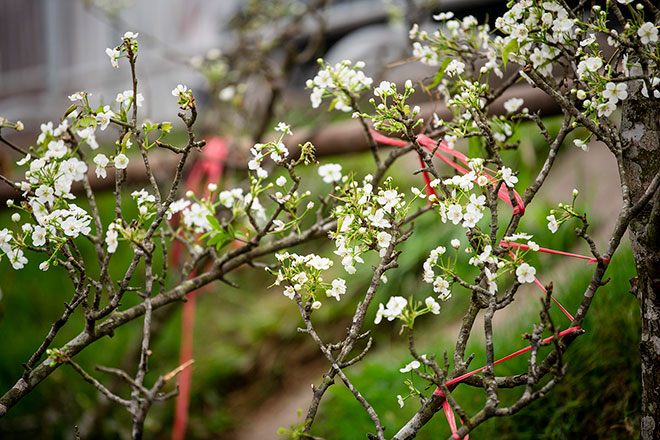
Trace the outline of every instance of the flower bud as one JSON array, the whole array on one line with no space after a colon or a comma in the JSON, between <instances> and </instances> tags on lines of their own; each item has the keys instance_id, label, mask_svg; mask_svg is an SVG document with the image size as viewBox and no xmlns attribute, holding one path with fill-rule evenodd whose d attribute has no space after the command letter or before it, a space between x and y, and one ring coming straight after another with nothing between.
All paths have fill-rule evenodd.
<instances>
[{"instance_id":1,"label":"flower bud","mask_svg":"<svg viewBox=\"0 0 660 440\"><path fill-rule=\"evenodd\" d=\"M19 213L15 213L13 214L12 214L11 218L13 222L19 222L21 217Z\"/></svg>"},{"instance_id":2,"label":"flower bud","mask_svg":"<svg viewBox=\"0 0 660 440\"><path fill-rule=\"evenodd\" d=\"M208 189L210 192L214 192L218 189L217 184L213 183L209 183L211 184L208 184Z\"/></svg>"}]
</instances>

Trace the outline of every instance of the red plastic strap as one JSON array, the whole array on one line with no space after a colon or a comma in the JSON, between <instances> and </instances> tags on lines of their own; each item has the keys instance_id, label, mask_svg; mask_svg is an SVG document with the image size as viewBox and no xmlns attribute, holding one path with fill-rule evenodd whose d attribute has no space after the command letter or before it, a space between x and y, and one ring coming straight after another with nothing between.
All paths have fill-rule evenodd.
<instances>
[{"instance_id":1,"label":"red plastic strap","mask_svg":"<svg viewBox=\"0 0 660 440\"><path fill-rule=\"evenodd\" d=\"M435 196L435 201L429 200L429 204L434 204L439 203L439 198L438 200L437 194L435 190L431 185L431 181L429 173L427 171L423 171L423 178L425 182L427 197L430 197L431 195ZM424 168L426 166L421 156L417 156L419 157L420 165Z\"/></svg>"},{"instance_id":2,"label":"red plastic strap","mask_svg":"<svg viewBox=\"0 0 660 440\"><path fill-rule=\"evenodd\" d=\"M573 321L573 317L551 294L551 299L557 304L562 311L568 318L571 322ZM534 283L538 286L543 290L543 292L547 293L547 291L543 285L538 279L535 275L534 279ZM511 256L515 262L516 258L514 254L510 251L507 251L508 255Z\"/></svg>"},{"instance_id":3,"label":"red plastic strap","mask_svg":"<svg viewBox=\"0 0 660 440\"><path fill-rule=\"evenodd\" d=\"M179 393L176 400L175 407L175 416L173 425L172 436L172 440L184 440L189 409L190 393L192 374L192 368L186 368L178 376ZM193 357L193 342L196 294L188 294L188 301L184 303L182 310L181 337L181 343L179 365L182 365Z\"/></svg>"},{"instance_id":4,"label":"red plastic strap","mask_svg":"<svg viewBox=\"0 0 660 440\"><path fill-rule=\"evenodd\" d=\"M439 143L425 135L421 134L417 138L418 143L430 151L435 151L435 155L450 166L459 172L464 175L470 173L467 169L444 156L441 152L449 155L457 159L465 165L468 166L469 157L453 149L449 148L447 143L443 141ZM521 197L515 190L512 189L515 206L513 204L506 185L501 185L498 191L498 197L508 204L513 207L513 213L523 215L525 211L525 207ZM407 145L407 142L400 139L392 138L381 134L371 129L372 136L376 142L388 145L401 146ZM490 181L494 181L494 177L485 171L495 172L486 168L482 172Z\"/></svg>"},{"instance_id":5,"label":"red plastic strap","mask_svg":"<svg viewBox=\"0 0 660 440\"><path fill-rule=\"evenodd\" d=\"M452 409L448 402L447 403L446 397L442 391L441 391L435 395L445 398L442 404L442 407L448 422L450 429L452 433L452 438L459 440L469 440L469 434L466 434L463 439L458 435L457 430L457 426L455 421L455 417ZM461 419L461 424L463 423Z\"/></svg>"},{"instance_id":6,"label":"red plastic strap","mask_svg":"<svg viewBox=\"0 0 660 440\"><path fill-rule=\"evenodd\" d=\"M497 365L510 359L518 356L531 350L531 344L494 362L494 365ZM464 374L445 383L446 387L459 382L466 378L482 371L487 368L484 366L480 368ZM574 332L581 329L578 325L574 327L571 327L559 333L557 337L562 337L566 335ZM554 339L554 335L546 338L541 341L545 344L549 342ZM437 387L433 394L435 395L439 395L442 393L441 388Z\"/></svg>"},{"instance_id":7,"label":"red plastic strap","mask_svg":"<svg viewBox=\"0 0 660 440\"><path fill-rule=\"evenodd\" d=\"M566 256L583 259L589 260L589 263L596 263L597 259L595 258L572 253L545 248L540 248L535 251L547 253ZM526 250L531 249L527 245L510 242L503 241L500 242L500 246ZM611 260L603 258L603 261L609 262Z\"/></svg>"},{"instance_id":8,"label":"red plastic strap","mask_svg":"<svg viewBox=\"0 0 660 440\"><path fill-rule=\"evenodd\" d=\"M194 165L189 174L185 185L188 190L198 191L204 186L203 191L207 197L209 193L206 183L219 182L222 176L224 164L228 154L228 145L221 137L211 137L207 141L201 156ZM172 440L184 440L189 410L190 393L192 377L192 368L186 368L178 375L179 393L176 399L176 406L172 434ZM188 301L183 304L182 313L181 342L179 365L182 365L192 359L196 296L202 289L198 289L187 294ZM184 245L177 240L173 245L171 253L171 261L173 265L181 264L180 260ZM197 272L193 271L188 278L195 277Z\"/></svg>"}]
</instances>

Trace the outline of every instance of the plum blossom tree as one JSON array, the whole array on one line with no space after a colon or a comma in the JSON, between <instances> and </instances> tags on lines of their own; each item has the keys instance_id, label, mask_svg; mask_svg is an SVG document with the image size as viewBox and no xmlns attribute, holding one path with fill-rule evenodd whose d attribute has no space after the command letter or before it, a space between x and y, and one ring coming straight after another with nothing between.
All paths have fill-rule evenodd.
<instances>
[{"instance_id":1,"label":"plum blossom tree","mask_svg":"<svg viewBox=\"0 0 660 440\"><path fill-rule=\"evenodd\" d=\"M458 20L450 12L434 16L441 28L430 33L415 24L410 31L414 60L438 68L434 78L399 85L385 80L375 87L362 62L343 61L334 65L319 59L320 71L307 82L313 109L329 101L331 109L349 113L363 125L374 161L370 170L345 170L338 164L323 163L317 169L326 189L322 195L302 191L298 167L317 166L313 145L306 143L293 150L286 143L293 130L281 121L273 138L256 142L250 150L246 186L219 191L214 181L203 196L189 192L181 199L178 191L190 152L205 148L194 132L198 111L193 91L180 84L172 90L187 137L183 146L169 145L161 140L173 124L141 122L137 113L142 101L135 69L139 34L127 32L117 47L105 50L114 69L127 62L132 75L132 88L119 94L112 105L94 102L87 91L69 96L73 104L58 123L43 124L37 142L27 150L0 139L23 156L18 164L26 170L20 183L0 175L3 181L22 192L20 201L8 201L14 225L0 230L0 253L17 271L36 260L42 270L59 270L72 281L72 295L59 318L25 365L22 377L0 397L0 418L59 367L67 366L131 415L133 438L142 438L145 419L152 404L176 395L164 387L189 364L173 365L171 373L147 380L153 312L214 281L227 282L226 275L247 263L265 269L302 315L302 331L311 337L330 365L316 386L302 425L291 435L311 440L314 423L329 386L341 380L375 424L369 438L411 439L441 410L458 413L463 423L451 435L460 439L489 418L512 415L548 393L569 371L562 356L575 340L626 230L630 233L638 274L633 289L640 302L642 317L641 347L643 390L641 433L644 440L660 436L660 324L658 216L660 90L658 30L660 11L651 1L608 1L604 7L583 0L571 8L563 1L512 0L493 29L470 16ZM605 247L599 246L590 235L587 214L576 211L575 198L547 214L547 227L554 233L564 224L576 222L576 233L588 244L595 269L569 325L564 331L550 318L551 284L529 338L529 370L514 376L496 376L492 316L512 303L521 286L535 282L536 269L529 263L529 253L544 250L519 228L520 220L551 172L558 152L571 136L575 146L586 150L590 140L602 142L616 158L624 203ZM369 390L358 390L350 378L350 368L367 356L373 342L366 317L381 283L397 268L401 247L415 232L414 221L421 216L435 216L440 223L458 225L464 236L433 245L419 278L431 285L425 298L393 296L377 307L375 322L399 321L407 338L412 361L399 371L413 374L436 390L430 394L412 386L408 396L392 396L393 405L418 397L422 403L414 416L390 435L369 399ZM124 324L142 318L142 342L136 375L116 368L98 367L124 380L131 388L130 396L117 396L73 359L78 353ZM418 352L415 341L419 315L441 315L441 304L460 292L471 296L454 347L452 368L448 359ZM315 327L314 311L348 299L352 275L370 254L377 258L370 284L359 296L349 328L340 342L327 342ZM543 166L524 192L500 152L516 146L512 139L522 121L534 122L548 144ZM545 92L561 109L563 117L558 133L552 136L538 114L525 109L523 100L508 91L522 81ZM418 156L424 187L405 187L387 174L393 165L404 155ZM479 311L483 311L486 363L478 376L469 371L473 356L465 351ZM431 92L451 110L453 119L421 118L422 109L408 103L419 88ZM151 169L150 154L153 149L167 150L179 158L172 181L158 182ZM91 179L114 178L115 204L112 218L101 217ZM469 415L451 393L460 384L483 391L486 402L480 411ZM61 347L51 346L56 335L76 310L83 314L85 323L79 334ZM126 189L126 169L131 160L144 163L148 185L129 194ZM336 255L298 254L292 248L313 239L332 239ZM179 277L170 274L166 252L173 241L183 243L187 257ZM111 277L109 267L120 245L129 248L133 255L119 279ZM96 129L118 131L113 153L97 153ZM458 139L476 139L484 157L468 157L454 148ZM520 388L520 396L511 406L500 406L499 389ZM79 247L84 240L92 245L97 261L84 261ZM337 260L347 275L329 280L324 275ZM71 188L81 184L88 209L82 208ZM130 196L138 213L129 218L122 208ZM433 158L452 164L457 174L447 175ZM23 124L2 119L0 128L21 130ZM130 294L140 299L137 305L123 307L121 301ZM503 100L504 114L494 115L488 109ZM470 266L478 273L471 281L464 276ZM553 350L542 356L539 347L550 344ZM387 151L382 144L399 146Z\"/></svg>"}]
</instances>

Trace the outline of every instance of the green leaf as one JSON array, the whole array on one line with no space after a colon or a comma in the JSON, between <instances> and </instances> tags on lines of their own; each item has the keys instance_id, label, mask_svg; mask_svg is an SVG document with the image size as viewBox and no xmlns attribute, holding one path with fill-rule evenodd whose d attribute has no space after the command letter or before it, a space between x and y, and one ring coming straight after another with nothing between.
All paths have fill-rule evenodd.
<instances>
[{"instance_id":1,"label":"green leaf","mask_svg":"<svg viewBox=\"0 0 660 440\"><path fill-rule=\"evenodd\" d=\"M172 123L170 122L162 122L161 125L161 131L165 133L168 133L172 128Z\"/></svg>"},{"instance_id":2,"label":"green leaf","mask_svg":"<svg viewBox=\"0 0 660 440\"><path fill-rule=\"evenodd\" d=\"M329 111L333 110L336 105L339 101L338 98L335 98L331 103L329 109Z\"/></svg>"},{"instance_id":3,"label":"green leaf","mask_svg":"<svg viewBox=\"0 0 660 440\"><path fill-rule=\"evenodd\" d=\"M474 158L483 157L482 150L482 141L480 137L473 136L468 138L469 154L470 157Z\"/></svg>"},{"instance_id":4,"label":"green leaf","mask_svg":"<svg viewBox=\"0 0 660 440\"><path fill-rule=\"evenodd\" d=\"M77 124L78 128L85 128L91 126L96 125L96 120L94 117L87 115L88 116L83 116L78 122Z\"/></svg>"},{"instance_id":5,"label":"green leaf","mask_svg":"<svg viewBox=\"0 0 660 440\"><path fill-rule=\"evenodd\" d=\"M444 76L446 68L451 61L451 57L446 57L441 64L439 69L435 76L433 82L427 87L429 88L433 88L437 86L440 82Z\"/></svg>"},{"instance_id":6,"label":"green leaf","mask_svg":"<svg viewBox=\"0 0 660 440\"><path fill-rule=\"evenodd\" d=\"M63 116L62 119L63 120L77 108L77 104L72 104L66 111Z\"/></svg>"},{"instance_id":7,"label":"green leaf","mask_svg":"<svg viewBox=\"0 0 660 440\"><path fill-rule=\"evenodd\" d=\"M222 231L223 229L216 218L215 217L215 216L209 214L209 215L206 216L206 218L209 222L215 231Z\"/></svg>"},{"instance_id":8,"label":"green leaf","mask_svg":"<svg viewBox=\"0 0 660 440\"><path fill-rule=\"evenodd\" d=\"M123 137L122 139L121 146L121 153L124 154L127 146L127 143L131 136L131 132L127 132Z\"/></svg>"},{"instance_id":9,"label":"green leaf","mask_svg":"<svg viewBox=\"0 0 660 440\"><path fill-rule=\"evenodd\" d=\"M508 61L508 56L510 53L518 51L519 47L519 44L517 39L513 39L503 48L502 53L502 58L505 69Z\"/></svg>"}]
</instances>

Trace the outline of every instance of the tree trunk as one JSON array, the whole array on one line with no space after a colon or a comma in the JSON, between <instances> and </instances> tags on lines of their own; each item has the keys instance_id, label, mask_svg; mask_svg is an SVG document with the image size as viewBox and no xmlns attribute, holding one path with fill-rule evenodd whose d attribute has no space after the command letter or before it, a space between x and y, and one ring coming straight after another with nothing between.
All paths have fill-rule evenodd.
<instances>
[{"instance_id":1,"label":"tree trunk","mask_svg":"<svg viewBox=\"0 0 660 440\"><path fill-rule=\"evenodd\" d=\"M633 292L639 300L641 315L641 340L640 345L642 386L641 439L646 440L660 440L660 196L658 190L648 204L630 223L629 234L638 277L631 281ZM624 138L631 141L631 145L624 152L625 182L621 183L628 186L632 203L638 200L644 192L653 178L660 170L660 100L641 96L638 85L633 90L623 107L621 130Z\"/></svg>"}]
</instances>

